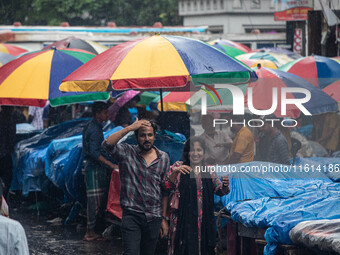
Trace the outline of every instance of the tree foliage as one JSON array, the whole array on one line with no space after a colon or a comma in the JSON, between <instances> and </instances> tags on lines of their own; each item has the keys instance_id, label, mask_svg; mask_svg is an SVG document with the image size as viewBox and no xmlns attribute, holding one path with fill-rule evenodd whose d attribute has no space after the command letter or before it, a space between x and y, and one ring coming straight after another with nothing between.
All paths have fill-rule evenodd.
<instances>
[{"instance_id":1,"label":"tree foliage","mask_svg":"<svg viewBox=\"0 0 340 255\"><path fill-rule=\"evenodd\" d=\"M0 0L0 24L6 25L11 25L15 21L19 21L24 25L60 25L62 21L67 21L72 26L95 26L106 25L108 21L113 21L119 26L151 26L156 22L162 22L163 25L181 25L182 21L178 14L178 0L159 0L155 1L149 0L78 0L71 1L59 0Z\"/></svg>"}]
</instances>

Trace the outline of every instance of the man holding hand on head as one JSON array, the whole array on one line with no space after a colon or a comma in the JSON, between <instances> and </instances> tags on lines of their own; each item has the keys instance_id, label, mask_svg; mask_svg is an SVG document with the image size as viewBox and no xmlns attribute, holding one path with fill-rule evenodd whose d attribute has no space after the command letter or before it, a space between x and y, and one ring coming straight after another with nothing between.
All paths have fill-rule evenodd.
<instances>
[{"instance_id":1,"label":"man holding hand on head","mask_svg":"<svg viewBox=\"0 0 340 255\"><path fill-rule=\"evenodd\" d=\"M104 141L102 145L115 159L118 163L121 183L120 201L123 212L121 228L123 241L124 255L133 255L137 254L146 255L150 255L154 254L159 234L161 231L161 237L167 236L168 230L168 224L166 215L166 211L168 200L168 196L165 191L164 182L170 167L170 162L168 154L158 149L154 145L156 130L155 124L149 121L137 119L134 123L115 133L110 136ZM134 131L138 145L131 145L124 143L118 143L120 139L131 131Z\"/></svg>"}]
</instances>

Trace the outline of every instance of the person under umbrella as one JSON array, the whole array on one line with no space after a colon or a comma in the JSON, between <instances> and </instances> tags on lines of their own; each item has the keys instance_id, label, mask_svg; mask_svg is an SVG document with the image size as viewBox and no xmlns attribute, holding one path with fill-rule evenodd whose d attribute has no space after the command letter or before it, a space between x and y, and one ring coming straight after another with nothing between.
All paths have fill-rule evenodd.
<instances>
[{"instance_id":1,"label":"person under umbrella","mask_svg":"<svg viewBox=\"0 0 340 255\"><path fill-rule=\"evenodd\" d=\"M131 113L129 112L129 108L137 107L136 106L140 99L140 95L139 97L140 92L131 90L126 92L123 95L118 98L114 104L110 106L108 110L109 118L114 124L115 126L119 126L126 127L132 124L133 120L132 119Z\"/></svg>"},{"instance_id":2,"label":"person under umbrella","mask_svg":"<svg viewBox=\"0 0 340 255\"><path fill-rule=\"evenodd\" d=\"M87 241L101 240L103 238L95 232L97 226L98 229L99 222L102 218L105 209L108 190L108 176L110 176L107 170L109 169L113 170L117 167L105 157L105 154L101 148L101 144L104 140L102 126L102 122L107 121L107 104L103 102L94 102L92 109L93 118L84 129L83 134L83 151L85 163L85 178L87 194L87 231L83 239Z\"/></svg>"},{"instance_id":3,"label":"person under umbrella","mask_svg":"<svg viewBox=\"0 0 340 255\"><path fill-rule=\"evenodd\" d=\"M214 254L216 232L216 228L214 214L214 194L221 196L225 195L229 193L229 180L227 176L222 176L222 182L214 172L205 171L206 166L204 161L205 151L205 147L203 139L199 137L192 137L185 142L182 157L183 161L179 161L172 165L165 185L169 190L173 189L174 191L170 200L171 213L170 218L170 233L168 255L187 255L191 254L202 255L207 255Z\"/></svg>"}]
</instances>

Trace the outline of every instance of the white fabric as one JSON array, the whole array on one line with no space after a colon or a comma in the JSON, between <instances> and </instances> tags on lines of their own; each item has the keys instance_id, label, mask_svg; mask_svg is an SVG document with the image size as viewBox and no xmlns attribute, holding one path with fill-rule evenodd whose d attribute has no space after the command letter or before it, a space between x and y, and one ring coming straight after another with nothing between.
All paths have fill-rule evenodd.
<instances>
[{"instance_id":1,"label":"white fabric","mask_svg":"<svg viewBox=\"0 0 340 255\"><path fill-rule=\"evenodd\" d=\"M24 230L22 226L19 222L5 217L0 215L0 255L29 255L27 240Z\"/></svg>"},{"instance_id":2,"label":"white fabric","mask_svg":"<svg viewBox=\"0 0 340 255\"><path fill-rule=\"evenodd\" d=\"M37 129L43 129L43 112L44 108L38 107L33 107L31 106L30 105L28 114L32 116L33 116L33 120L31 124Z\"/></svg>"},{"instance_id":3,"label":"white fabric","mask_svg":"<svg viewBox=\"0 0 340 255\"><path fill-rule=\"evenodd\" d=\"M329 4L329 0L320 0L321 5L323 12L324 15L327 21L328 26L333 26L340 23L340 21L339 19L334 12L330 9Z\"/></svg>"}]
</instances>

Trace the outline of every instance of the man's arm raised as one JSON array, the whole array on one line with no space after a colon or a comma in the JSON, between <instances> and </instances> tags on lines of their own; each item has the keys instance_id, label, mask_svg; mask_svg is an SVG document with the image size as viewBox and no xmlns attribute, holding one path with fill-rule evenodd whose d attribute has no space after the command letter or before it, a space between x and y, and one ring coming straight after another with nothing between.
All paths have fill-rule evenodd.
<instances>
[{"instance_id":1,"label":"man's arm raised","mask_svg":"<svg viewBox=\"0 0 340 255\"><path fill-rule=\"evenodd\" d=\"M115 146L121 138L131 131L134 131L138 129L143 126L147 126L145 127L151 126L150 122L147 120L138 120L138 117L135 122L132 124L117 132L109 136L106 140L108 144Z\"/></svg>"}]
</instances>

